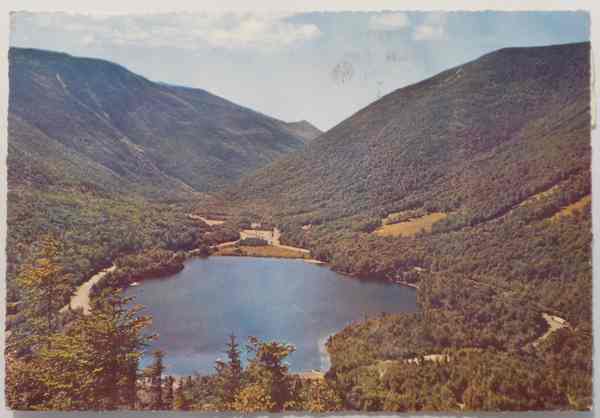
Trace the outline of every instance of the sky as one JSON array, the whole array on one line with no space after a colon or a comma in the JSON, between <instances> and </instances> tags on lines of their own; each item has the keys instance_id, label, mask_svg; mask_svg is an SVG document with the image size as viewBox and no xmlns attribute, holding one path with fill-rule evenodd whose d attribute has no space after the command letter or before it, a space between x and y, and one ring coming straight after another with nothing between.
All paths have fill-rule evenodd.
<instances>
[{"instance_id":1,"label":"sky","mask_svg":"<svg viewBox=\"0 0 600 418\"><path fill-rule=\"evenodd\" d=\"M135 15L131 14L115 15L14 12L11 16L10 45L61 51L74 55L106 59L117 63L151 80L204 89L239 104L285 121L307 120L322 130L327 130L383 95L504 47L551 45L589 40L589 16L584 12L417 12L383 11L379 12L253 13L184 13Z\"/></svg>"}]
</instances>

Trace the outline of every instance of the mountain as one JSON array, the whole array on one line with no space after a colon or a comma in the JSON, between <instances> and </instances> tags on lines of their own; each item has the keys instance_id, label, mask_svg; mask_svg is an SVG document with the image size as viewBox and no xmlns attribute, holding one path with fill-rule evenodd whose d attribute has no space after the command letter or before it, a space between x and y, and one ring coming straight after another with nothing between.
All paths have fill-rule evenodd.
<instances>
[{"instance_id":1,"label":"mountain","mask_svg":"<svg viewBox=\"0 0 600 418\"><path fill-rule=\"evenodd\" d=\"M420 208L430 211L447 211L474 223L494 217L536 192L547 188L576 171L589 171L588 104L588 43L534 48L512 48L500 50L416 84L395 91L361 110L322 135L303 150L285 157L245 178L229 197L245 206L263 202L274 214L294 216L303 222L313 223L361 213L383 217L391 212Z\"/></svg>"},{"instance_id":2,"label":"mountain","mask_svg":"<svg viewBox=\"0 0 600 418\"><path fill-rule=\"evenodd\" d=\"M304 139L305 142L309 142L313 140L322 134L323 132L309 122L305 120L296 122L291 122L287 123L287 126L291 132L300 137Z\"/></svg>"},{"instance_id":3,"label":"mountain","mask_svg":"<svg viewBox=\"0 0 600 418\"><path fill-rule=\"evenodd\" d=\"M152 82L116 64L98 59L78 58L62 53L31 49L11 48L9 53L8 176L8 206L7 285L9 302L16 303L22 297L17 279L20 271L36 260L45 241L50 237L61 243L60 262L68 274L70 290L123 255L151 251L158 248L170 251L191 250L228 238L227 232L205 237L206 227L199 221L188 218L189 202L287 153L302 149L306 136L297 134L286 123L240 106L202 90ZM12 317L11 324L20 322Z\"/></svg>"},{"instance_id":4,"label":"mountain","mask_svg":"<svg viewBox=\"0 0 600 418\"><path fill-rule=\"evenodd\" d=\"M211 191L289 152L302 148L306 139L305 128L298 133L286 123L240 106L202 90L152 82L116 64L98 59L80 58L61 53L31 49L11 48L9 53L10 83L9 116L9 176L12 187L20 182L73 181L84 179L96 187L110 191L142 192L146 196L186 195L190 193Z\"/></svg>"},{"instance_id":5,"label":"mountain","mask_svg":"<svg viewBox=\"0 0 600 418\"><path fill-rule=\"evenodd\" d=\"M590 43L503 49L395 91L354 114L303 148L251 174L221 195L221 201L214 204L247 221L262 220L278 225L283 243L303 247L338 271L361 278L377 279L417 287L418 314L381 314L349 325L326 343L331 360L330 376L352 409L397 411L430 410L478 410L589 409L592 402L592 330L590 82Z\"/></svg>"}]
</instances>

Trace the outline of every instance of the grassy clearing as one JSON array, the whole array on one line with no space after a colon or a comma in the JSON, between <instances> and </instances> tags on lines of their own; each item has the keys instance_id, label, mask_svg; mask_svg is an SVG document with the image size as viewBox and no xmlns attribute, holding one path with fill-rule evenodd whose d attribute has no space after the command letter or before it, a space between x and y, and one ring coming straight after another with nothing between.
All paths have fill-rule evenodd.
<instances>
[{"instance_id":1,"label":"grassy clearing","mask_svg":"<svg viewBox=\"0 0 600 418\"><path fill-rule=\"evenodd\" d=\"M405 222L427 215L427 212L422 208L417 208L417 209L401 211L399 212L395 212L388 214L386 218L382 219L382 224L385 225L398 223Z\"/></svg>"},{"instance_id":2,"label":"grassy clearing","mask_svg":"<svg viewBox=\"0 0 600 418\"><path fill-rule=\"evenodd\" d=\"M231 246L217 249L219 250L213 255L222 256L247 256L260 257L283 258L297 258L299 259L308 258L308 254L299 251L268 245L263 246Z\"/></svg>"},{"instance_id":3,"label":"grassy clearing","mask_svg":"<svg viewBox=\"0 0 600 418\"><path fill-rule=\"evenodd\" d=\"M432 226L437 221L447 218L447 213L436 212L404 222L384 225L373 232L380 236L392 236L396 237L400 236L409 237L413 236L420 232L431 232Z\"/></svg>"},{"instance_id":4,"label":"grassy clearing","mask_svg":"<svg viewBox=\"0 0 600 418\"><path fill-rule=\"evenodd\" d=\"M568 216L572 215L575 210L582 210L587 205L591 202L591 195L587 195L581 199L565 207L551 217L551 221L557 221L564 216Z\"/></svg>"}]
</instances>

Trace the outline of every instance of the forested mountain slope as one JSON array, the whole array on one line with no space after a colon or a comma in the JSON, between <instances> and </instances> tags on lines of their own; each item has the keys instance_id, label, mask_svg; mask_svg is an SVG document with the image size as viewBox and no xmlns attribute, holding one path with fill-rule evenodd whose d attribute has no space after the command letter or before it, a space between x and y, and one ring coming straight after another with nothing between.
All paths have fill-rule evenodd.
<instances>
[{"instance_id":1,"label":"forested mountain slope","mask_svg":"<svg viewBox=\"0 0 600 418\"><path fill-rule=\"evenodd\" d=\"M463 218L459 222L475 223L496 216L534 193L545 189L576 172L589 170L588 112L588 44L579 44L534 48L511 48L498 51L419 83L395 91L360 111L325 133L302 151L288 156L244 179L231 196L245 205L263 201L278 215L296 215L308 224L361 213L383 217L392 212L422 207L429 211L455 212Z\"/></svg>"},{"instance_id":2,"label":"forested mountain slope","mask_svg":"<svg viewBox=\"0 0 600 418\"><path fill-rule=\"evenodd\" d=\"M231 205L231 212L276 223L283 232L282 241L310 249L315 256L343 273L418 286L419 314L382 315L347 327L327 343L333 364L328 377L340 389L348 408L389 411L466 409L507 410L590 408L592 387L592 353L591 312L592 307L589 43L540 47L503 49L392 93L356 113L300 150L254 173L226 192L218 205ZM422 367L406 360L445 353L450 360ZM548 315L560 317L566 325L542 339L549 329Z\"/></svg>"},{"instance_id":3,"label":"forested mountain slope","mask_svg":"<svg viewBox=\"0 0 600 418\"><path fill-rule=\"evenodd\" d=\"M103 60L74 57L66 54L40 50L10 48L9 153L9 174L12 185L22 181L50 181L59 170L63 182L83 179L105 190L132 191L141 192L147 196L176 196L195 191L208 191L232 181L288 152L300 149L306 139L289 128L288 124L242 107L202 90L154 83L115 64Z\"/></svg>"}]
</instances>

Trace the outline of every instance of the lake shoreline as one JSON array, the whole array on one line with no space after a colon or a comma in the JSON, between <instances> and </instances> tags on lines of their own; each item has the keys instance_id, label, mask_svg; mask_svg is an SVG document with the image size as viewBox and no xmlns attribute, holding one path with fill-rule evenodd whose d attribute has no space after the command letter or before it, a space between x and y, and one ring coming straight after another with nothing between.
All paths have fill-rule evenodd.
<instances>
[{"instance_id":1,"label":"lake shoreline","mask_svg":"<svg viewBox=\"0 0 600 418\"><path fill-rule=\"evenodd\" d=\"M262 258L298 260L311 264L326 267L334 272L347 277L359 280L373 280L408 287L418 291L419 287L415 284L387 278L365 278L346 272L337 270L331 266L331 264L323 261L311 258L305 258L306 252L296 256L265 254L253 253L249 254L229 252L225 253L218 253L233 247L236 248L251 249L251 246L245 246L237 247L239 241L231 241L217 244L209 247L209 254L202 253L202 248L185 251L184 254L186 260L193 258L224 257L235 257ZM60 313L64 312L70 309L82 308L85 314L89 314L91 302L91 291L94 285L98 283L108 274L117 271L117 265L114 263L108 267L95 272L89 279L83 282L77 287L68 304L61 308ZM163 278L180 272L185 269L185 261L184 261L181 268L174 271L168 269L158 275L144 275L136 276L134 281L123 286L123 290L131 287L132 283L139 283L148 280ZM280 246L270 245L274 250ZM305 250L309 254L310 250Z\"/></svg>"},{"instance_id":2,"label":"lake shoreline","mask_svg":"<svg viewBox=\"0 0 600 418\"><path fill-rule=\"evenodd\" d=\"M408 287L414 290L418 290L417 286L410 283L383 278L364 278L334 269L330 263L306 257L310 252L298 254L291 256L287 255L261 254L255 252L247 254L241 253L224 253L223 250L229 250L233 248L239 248L237 241L217 244L209 247L209 254L204 253L201 248L190 250L184 252L185 257L182 263L182 267L176 271L166 270L161 275L137 276L134 280L123 285L122 290L137 286L148 280L159 279L172 276L184 270L188 260L191 261L195 258L226 257L252 258L282 260L296 260L315 265L325 267L335 273L359 281L372 281L398 285L402 287ZM71 309L82 309L85 316L93 313L90 311L93 286L100 282L109 274L118 270L117 265L113 263L110 267L102 269L93 275L78 287L67 305L62 308L61 312ZM304 369L296 372L299 376L322 379L327 370L321 369ZM324 353L329 360L331 355L327 344L323 344ZM342 331L343 327L327 336L326 340L333 337L338 332ZM272 249L278 248L271 245Z\"/></svg>"},{"instance_id":3,"label":"lake shoreline","mask_svg":"<svg viewBox=\"0 0 600 418\"><path fill-rule=\"evenodd\" d=\"M156 329L151 331L169 337L156 342L154 348L172 352L175 373L186 374L195 367L205 370L208 357L190 357L184 348L188 330L195 335L192 323L204 321L211 322L210 315L215 316L220 328L230 330L242 339L255 334L266 341L274 340L290 342L298 347L298 353L292 361L291 372L309 379L317 379L329 370L331 362L328 340L349 325L362 319L364 314L376 316L383 312L412 312L417 309L415 293L381 280L358 280L352 277L345 281L343 276L333 270L309 266L303 259L290 263L285 259L262 257L214 256L185 262L186 268L176 276L132 287L125 295L135 297L136 302L148 307L151 315L157 315ZM222 319L215 304L223 291L230 296L232 304L241 303L239 313L226 324L220 323ZM200 319L185 308L190 302L197 303L203 299L207 300L199 305L206 306ZM219 344L220 332L206 331L214 341L206 340L205 344ZM275 319L267 320L258 331L255 325L263 323L264 316ZM332 296L339 298L340 305L331 304ZM290 327L281 328L281 322L290 321ZM322 312L338 312L333 315L327 315Z\"/></svg>"}]
</instances>

